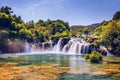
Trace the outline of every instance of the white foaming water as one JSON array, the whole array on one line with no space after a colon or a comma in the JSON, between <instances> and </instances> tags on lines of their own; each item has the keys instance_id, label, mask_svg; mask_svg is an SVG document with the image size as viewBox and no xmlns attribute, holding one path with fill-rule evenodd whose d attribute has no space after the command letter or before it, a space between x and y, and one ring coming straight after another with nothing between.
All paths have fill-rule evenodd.
<instances>
[{"instance_id":1,"label":"white foaming water","mask_svg":"<svg viewBox=\"0 0 120 80\"><path fill-rule=\"evenodd\" d=\"M108 49L104 46L101 46L99 47L107 52L107 56L113 56L113 54L107 50Z\"/></svg>"},{"instance_id":2,"label":"white foaming water","mask_svg":"<svg viewBox=\"0 0 120 80\"><path fill-rule=\"evenodd\" d=\"M69 43L71 43L70 48L68 51L69 53L73 53L73 54L77 53L78 54L87 53L88 52L88 48L90 44L83 40L79 38L75 38L75 39L72 38ZM83 48L83 52L82 50Z\"/></svg>"},{"instance_id":3,"label":"white foaming water","mask_svg":"<svg viewBox=\"0 0 120 80\"><path fill-rule=\"evenodd\" d=\"M61 52L61 47L62 39L60 39L57 44L53 47L52 51L55 52Z\"/></svg>"},{"instance_id":4,"label":"white foaming water","mask_svg":"<svg viewBox=\"0 0 120 80\"><path fill-rule=\"evenodd\" d=\"M42 51L44 51L44 47L45 43L43 41L42 46Z\"/></svg>"},{"instance_id":5,"label":"white foaming water","mask_svg":"<svg viewBox=\"0 0 120 80\"><path fill-rule=\"evenodd\" d=\"M30 52L30 53L37 52L41 52L42 50L39 45L35 44L31 44L33 45L29 48L31 49Z\"/></svg>"},{"instance_id":6,"label":"white foaming water","mask_svg":"<svg viewBox=\"0 0 120 80\"><path fill-rule=\"evenodd\" d=\"M51 50L53 46L52 45L52 40L49 40L50 46Z\"/></svg>"},{"instance_id":7,"label":"white foaming water","mask_svg":"<svg viewBox=\"0 0 120 80\"><path fill-rule=\"evenodd\" d=\"M65 53L67 51L68 45L67 43L63 48L62 51L63 52Z\"/></svg>"}]
</instances>

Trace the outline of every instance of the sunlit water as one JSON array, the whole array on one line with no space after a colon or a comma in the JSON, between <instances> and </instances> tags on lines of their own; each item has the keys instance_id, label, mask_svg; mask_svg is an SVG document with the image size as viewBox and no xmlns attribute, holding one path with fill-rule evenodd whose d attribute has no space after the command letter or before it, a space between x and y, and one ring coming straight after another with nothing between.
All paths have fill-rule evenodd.
<instances>
[{"instance_id":1,"label":"sunlit water","mask_svg":"<svg viewBox=\"0 0 120 80\"><path fill-rule=\"evenodd\" d=\"M102 63L98 64L94 64L89 62L84 59L84 55L76 55L68 54L70 55L62 54L46 53L29 53L23 54L25 53L21 54L22 53L18 54L0 54L0 62L5 62L5 63L9 62L13 62L18 63L17 66L25 66L34 65L38 66L45 65L52 65L57 64L59 68L60 67L65 67L70 69L65 73L60 74L60 78L57 80L119 80L120 76L115 76L111 75L107 76L98 76L92 75L92 72L96 72L94 71L102 69L105 66L112 64L116 64L120 65L120 62L114 63L111 63L106 61ZM113 58L113 57L109 57L109 59L114 59L114 58L116 59L115 57ZM119 61L120 61L120 58L117 58Z\"/></svg>"}]
</instances>

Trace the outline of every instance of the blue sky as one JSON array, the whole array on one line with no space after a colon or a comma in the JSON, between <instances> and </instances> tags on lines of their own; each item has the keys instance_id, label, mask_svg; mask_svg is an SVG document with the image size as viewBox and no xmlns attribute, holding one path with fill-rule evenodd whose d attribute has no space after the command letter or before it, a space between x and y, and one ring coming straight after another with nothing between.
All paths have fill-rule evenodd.
<instances>
[{"instance_id":1,"label":"blue sky","mask_svg":"<svg viewBox=\"0 0 120 80\"><path fill-rule=\"evenodd\" d=\"M20 15L25 22L32 20L37 21L40 19L41 19L45 20L50 19L54 20L59 19L69 22L70 25L87 25L95 23L102 22L104 20L108 20L112 19L113 14L117 11L120 10L120 0L0 0L0 7L5 5L9 6L13 9L14 13L15 14Z\"/></svg>"}]
</instances>

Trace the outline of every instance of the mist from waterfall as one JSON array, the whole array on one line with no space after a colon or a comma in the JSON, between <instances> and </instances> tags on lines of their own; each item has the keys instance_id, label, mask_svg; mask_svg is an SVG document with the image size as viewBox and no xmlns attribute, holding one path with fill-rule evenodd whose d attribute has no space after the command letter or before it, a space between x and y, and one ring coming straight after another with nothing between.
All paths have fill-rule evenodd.
<instances>
[{"instance_id":1,"label":"mist from waterfall","mask_svg":"<svg viewBox=\"0 0 120 80\"><path fill-rule=\"evenodd\" d=\"M28 42L26 40L25 45L24 53L25 52L27 53L30 52L30 46Z\"/></svg>"}]
</instances>

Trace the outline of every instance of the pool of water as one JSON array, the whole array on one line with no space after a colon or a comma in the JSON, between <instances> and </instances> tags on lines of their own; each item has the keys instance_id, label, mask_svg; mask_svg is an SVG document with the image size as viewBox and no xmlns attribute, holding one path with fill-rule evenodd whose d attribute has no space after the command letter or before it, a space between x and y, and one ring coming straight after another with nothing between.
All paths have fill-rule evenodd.
<instances>
[{"instance_id":1,"label":"pool of water","mask_svg":"<svg viewBox=\"0 0 120 80\"><path fill-rule=\"evenodd\" d=\"M84 57L84 55L67 55L67 53L65 54L57 54L47 53L43 54L45 53L39 54L40 53L35 54L33 53L31 54L0 54L0 63L7 63L11 62L13 63L17 63L16 66L16 67L25 66L32 66L30 65L37 66L42 66L57 65L56 69L57 68L67 68L68 70L66 72L62 73L60 73L58 78L56 79L59 80L119 80L120 76L120 58L118 57L104 57L103 62L98 64L94 64L90 62L85 60ZM118 71L115 71L116 70Z\"/></svg>"}]
</instances>

